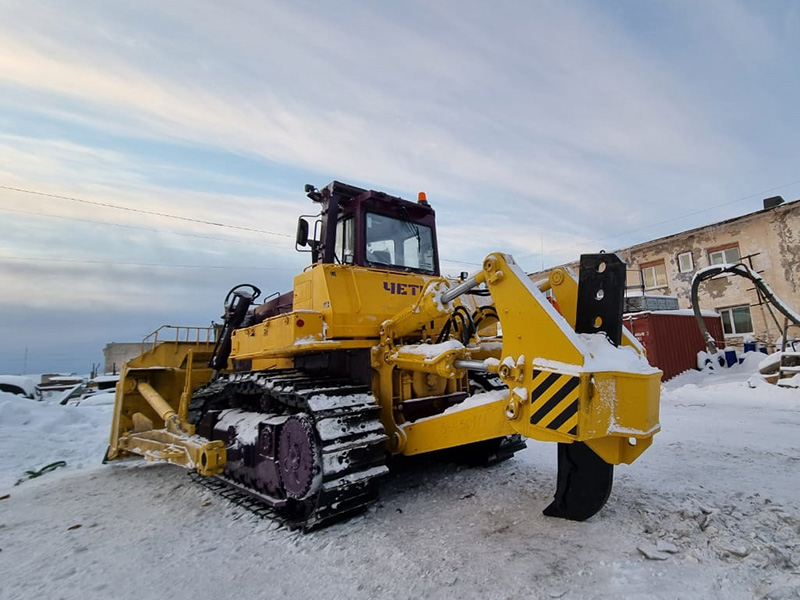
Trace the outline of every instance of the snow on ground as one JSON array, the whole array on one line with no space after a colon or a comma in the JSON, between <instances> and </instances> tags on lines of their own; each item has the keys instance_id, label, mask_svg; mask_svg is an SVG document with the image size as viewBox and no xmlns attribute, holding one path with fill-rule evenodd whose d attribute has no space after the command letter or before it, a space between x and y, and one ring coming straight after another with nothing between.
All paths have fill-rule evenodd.
<instances>
[{"instance_id":1,"label":"snow on ground","mask_svg":"<svg viewBox=\"0 0 800 600\"><path fill-rule=\"evenodd\" d=\"M37 470L46 465L63 460L68 464L60 472L97 468L108 444L110 416L113 408L113 392L94 395L81 406L63 406L54 401L46 400L41 402L0 391L0 457L0 492L4 493L29 470ZM55 471L46 478L52 481Z\"/></svg>"},{"instance_id":2,"label":"snow on ground","mask_svg":"<svg viewBox=\"0 0 800 600\"><path fill-rule=\"evenodd\" d=\"M512 460L484 470L423 461L393 473L383 486L380 504L362 516L308 535L293 533L244 511L191 481L179 468L134 462L100 466L110 415L110 406L61 407L0 396L0 495L11 494L0 502L0 573L4 598L124 599L257 598L567 598L800 598L800 447L800 391L763 384L751 389L747 384L753 361L717 374L686 373L663 386L662 428L653 446L633 465L618 467L614 490L606 507L588 522L574 523L541 516L552 495L556 478L555 445L533 442ZM14 487L13 482L26 470L62 458L69 466ZM662 560L646 559L642 551Z\"/></svg>"}]
</instances>

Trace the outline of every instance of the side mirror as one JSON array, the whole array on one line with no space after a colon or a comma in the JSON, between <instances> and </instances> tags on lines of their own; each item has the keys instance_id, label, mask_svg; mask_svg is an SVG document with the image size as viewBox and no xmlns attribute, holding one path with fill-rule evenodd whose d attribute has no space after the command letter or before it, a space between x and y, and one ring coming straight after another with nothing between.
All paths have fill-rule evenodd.
<instances>
[{"instance_id":1,"label":"side mirror","mask_svg":"<svg viewBox=\"0 0 800 600\"><path fill-rule=\"evenodd\" d=\"M308 246L309 223L301 217L298 221L297 229L296 234L296 245L302 247Z\"/></svg>"},{"instance_id":2,"label":"side mirror","mask_svg":"<svg viewBox=\"0 0 800 600\"><path fill-rule=\"evenodd\" d=\"M304 188L306 193L307 197L316 202L322 202L322 195L318 189L311 184L306 184Z\"/></svg>"}]
</instances>

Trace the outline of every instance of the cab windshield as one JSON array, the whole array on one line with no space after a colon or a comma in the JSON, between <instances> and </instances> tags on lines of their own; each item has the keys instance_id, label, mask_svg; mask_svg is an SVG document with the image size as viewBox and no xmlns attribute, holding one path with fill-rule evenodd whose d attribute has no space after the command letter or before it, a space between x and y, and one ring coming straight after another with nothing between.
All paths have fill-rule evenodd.
<instances>
[{"instance_id":1,"label":"cab windshield","mask_svg":"<svg viewBox=\"0 0 800 600\"><path fill-rule=\"evenodd\" d=\"M377 266L387 266L412 269L428 273L434 273L434 262L432 237L432 229L428 226L414 223L409 220L403 220L375 213L366 213L366 258L368 263Z\"/></svg>"}]
</instances>

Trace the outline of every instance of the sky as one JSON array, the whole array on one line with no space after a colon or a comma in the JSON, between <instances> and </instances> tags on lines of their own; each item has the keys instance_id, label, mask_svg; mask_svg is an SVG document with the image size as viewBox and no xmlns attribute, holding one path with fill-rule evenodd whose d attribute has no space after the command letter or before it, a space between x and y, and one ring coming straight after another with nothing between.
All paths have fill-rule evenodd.
<instances>
[{"instance_id":1,"label":"sky","mask_svg":"<svg viewBox=\"0 0 800 600\"><path fill-rule=\"evenodd\" d=\"M583 252L609 251L757 210L766 196L800 197L800 75L800 5L789 0L758 3L723 0L652 2L529 1L274 2L263 0L220 2L0 1L0 251L0 372L88 372L108 342L138 341L162 324L205 326L221 316L224 296L235 283L254 283L267 294L291 290L292 277L307 265L309 255L294 252L296 217L316 211L302 191L307 182L319 187L336 180L413 199L423 189L436 210L443 272L474 271L490 251L510 252L528 272L574 260Z\"/></svg>"}]
</instances>

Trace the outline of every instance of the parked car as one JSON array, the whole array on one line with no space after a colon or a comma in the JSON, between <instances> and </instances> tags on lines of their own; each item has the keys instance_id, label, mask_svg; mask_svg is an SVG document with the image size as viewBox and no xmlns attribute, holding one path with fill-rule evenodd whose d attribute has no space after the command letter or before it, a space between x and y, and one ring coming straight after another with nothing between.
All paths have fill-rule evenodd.
<instances>
[{"instance_id":1,"label":"parked car","mask_svg":"<svg viewBox=\"0 0 800 600\"><path fill-rule=\"evenodd\" d=\"M27 398L34 399L36 395L36 385L30 377L13 375L0 375L0 391L6 392L23 396Z\"/></svg>"}]
</instances>

